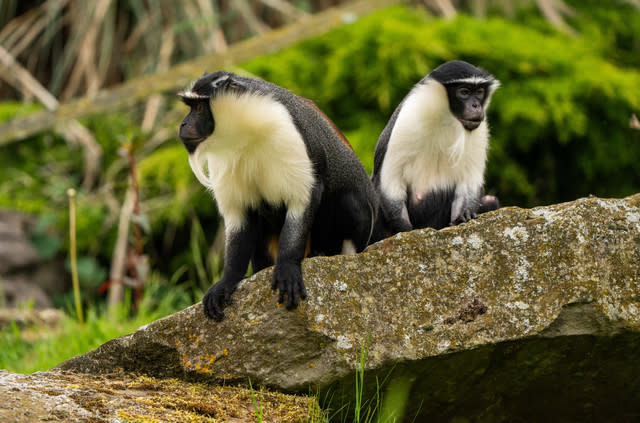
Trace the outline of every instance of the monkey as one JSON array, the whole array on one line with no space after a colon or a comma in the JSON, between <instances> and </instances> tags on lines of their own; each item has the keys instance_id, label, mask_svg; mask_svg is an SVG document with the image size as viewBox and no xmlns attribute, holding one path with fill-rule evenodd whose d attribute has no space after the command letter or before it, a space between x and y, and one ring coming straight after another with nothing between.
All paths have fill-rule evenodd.
<instances>
[{"instance_id":1,"label":"monkey","mask_svg":"<svg viewBox=\"0 0 640 423\"><path fill-rule=\"evenodd\" d=\"M400 232L427 227L438 229L468 221L481 213L499 208L498 197L483 194L489 134L486 112L493 94L500 84L489 72L463 61L448 61L434 69L416 84L398 106L380 135L375 150L372 180L379 197L380 206L372 242Z\"/></svg>"},{"instance_id":2,"label":"monkey","mask_svg":"<svg viewBox=\"0 0 640 423\"><path fill-rule=\"evenodd\" d=\"M369 176L346 139L324 113L311 101L264 80L240 76L226 71L218 71L201 77L188 89L177 94L190 109L180 126L179 136L187 151L190 167L201 184L213 193L225 227L225 248L222 278L208 290L203 299L204 312L210 318L220 322L224 317L223 308L230 303L232 294L247 271L250 261L254 273L275 264L271 288L279 291L278 303L283 304L287 297L287 309L294 309L308 295L302 278L301 263L305 256L331 255L361 252L366 248L372 233L378 206L376 193Z\"/></svg>"}]
</instances>

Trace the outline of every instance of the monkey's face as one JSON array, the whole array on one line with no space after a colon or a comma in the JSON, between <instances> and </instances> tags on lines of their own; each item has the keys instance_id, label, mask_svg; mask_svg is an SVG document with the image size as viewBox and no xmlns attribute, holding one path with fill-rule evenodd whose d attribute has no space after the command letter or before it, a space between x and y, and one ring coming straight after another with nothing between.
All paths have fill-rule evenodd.
<instances>
[{"instance_id":1,"label":"monkey's face","mask_svg":"<svg viewBox=\"0 0 640 423\"><path fill-rule=\"evenodd\" d=\"M209 137L213 132L215 127L215 122L210 107L209 98L183 98L183 100L191 109L189 113L183 120L180 126L179 136L189 153L193 153L199 144Z\"/></svg>"},{"instance_id":2,"label":"monkey's face","mask_svg":"<svg viewBox=\"0 0 640 423\"><path fill-rule=\"evenodd\" d=\"M488 90L488 84L456 83L447 85L447 92L451 111L454 115L461 123L466 130L472 131L479 127L485 117L484 106Z\"/></svg>"},{"instance_id":3,"label":"monkey's face","mask_svg":"<svg viewBox=\"0 0 640 423\"><path fill-rule=\"evenodd\" d=\"M215 122L211 110L210 101L222 93L232 91L236 93L240 93L248 90L247 85L243 79L231 73L223 71L219 71L211 74L205 74L195 82L191 88L178 94L185 104L189 106L191 110L181 123L179 135L189 153L193 153L199 144L208 138L213 132L215 128Z\"/></svg>"},{"instance_id":4,"label":"monkey's face","mask_svg":"<svg viewBox=\"0 0 640 423\"><path fill-rule=\"evenodd\" d=\"M467 131L472 131L479 127L485 118L485 110L488 106L493 92L499 87L499 82L486 71L461 60L454 60L443 64L432 71L428 76L440 83L446 88L450 111Z\"/></svg>"}]
</instances>

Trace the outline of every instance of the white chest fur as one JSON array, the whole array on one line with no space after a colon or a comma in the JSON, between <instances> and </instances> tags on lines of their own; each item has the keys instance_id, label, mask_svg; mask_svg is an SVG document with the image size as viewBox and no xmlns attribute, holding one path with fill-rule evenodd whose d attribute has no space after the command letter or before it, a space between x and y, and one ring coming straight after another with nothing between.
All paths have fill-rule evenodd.
<instances>
[{"instance_id":1,"label":"white chest fur","mask_svg":"<svg viewBox=\"0 0 640 423\"><path fill-rule=\"evenodd\" d=\"M386 196L391 199L404 199L409 185L417 196L438 189L456 188L458 190L471 191L482 186L488 145L488 128L486 120L474 131L466 131L462 125L450 112L446 90L442 85L434 81L415 87L405 101L392 130L381 171L381 187Z\"/></svg>"},{"instance_id":2,"label":"white chest fur","mask_svg":"<svg viewBox=\"0 0 640 423\"><path fill-rule=\"evenodd\" d=\"M212 100L211 107L215 122L214 132L208 139L201 143L189 158L191 168L200 182L213 192L227 227L242 227L248 207L257 207L264 201L275 206L284 205L293 217L302 215L309 203L311 190L314 182L313 169L303 141L286 108L270 96L249 93L240 95L228 94L221 95Z\"/></svg>"}]
</instances>

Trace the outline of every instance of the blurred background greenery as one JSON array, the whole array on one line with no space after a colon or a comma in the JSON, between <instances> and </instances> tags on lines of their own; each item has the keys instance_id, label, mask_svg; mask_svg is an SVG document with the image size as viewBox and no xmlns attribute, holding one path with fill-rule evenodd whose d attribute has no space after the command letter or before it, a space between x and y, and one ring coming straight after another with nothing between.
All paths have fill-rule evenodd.
<instances>
[{"instance_id":1,"label":"blurred background greenery","mask_svg":"<svg viewBox=\"0 0 640 423\"><path fill-rule=\"evenodd\" d=\"M528 207L566 201L585 196L620 197L640 191L640 124L633 118L640 113L640 3L636 0L458 0L420 0L379 11L319 37L303 41L277 53L234 64L228 69L266 79L315 101L349 138L364 166L371 171L376 140L390 115L415 82L444 61L462 59L489 70L502 82L488 112L492 136L485 188L500 197L502 205ZM68 257L68 187L77 189L78 270L83 301L94 327L98 327L114 276L114 256L126 246L130 263L119 272L131 280L118 299L120 311L104 318L113 322L132 321L122 331L200 300L204 290L219 277L221 259L221 224L213 199L196 180L188 166L186 152L177 137L177 127L186 110L173 95L157 95L145 102L112 113L81 119L84 137L65 136L65 131L50 131L0 144L0 207L33 213L40 221L32 242L44 257ZM5 66L0 81L0 123L82 96L90 96L137 76L157 72L206 53L225 51L229 45L347 1L327 0L126 0L2 0L0 11L0 61ZM28 354L51 355L50 350L34 354L34 341L23 341L15 324L1 335L21 353L0 355L0 368L28 371L44 369L56 361L34 367L18 364ZM129 211L124 244L117 243L128 191L132 192L132 164L136 175L139 211ZM119 332L100 329L101 336L87 335L92 340L60 354L60 360L95 346ZM56 298L56 305L74 315L69 293ZM9 72L12 59L34 80ZM54 105L45 106L37 87L46 90ZM139 264L142 255L148 264L143 272Z\"/></svg>"}]
</instances>

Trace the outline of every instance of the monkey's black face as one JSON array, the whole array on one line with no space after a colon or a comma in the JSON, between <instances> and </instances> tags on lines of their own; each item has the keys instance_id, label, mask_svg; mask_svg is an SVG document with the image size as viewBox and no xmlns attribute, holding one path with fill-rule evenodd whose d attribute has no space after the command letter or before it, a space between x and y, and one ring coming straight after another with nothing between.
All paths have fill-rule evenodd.
<instances>
[{"instance_id":1,"label":"monkey's black face","mask_svg":"<svg viewBox=\"0 0 640 423\"><path fill-rule=\"evenodd\" d=\"M209 103L209 99L197 99L183 98L183 100L191 109L189 113L183 120L180 127L179 136L189 153L193 153L199 144L212 134L215 128L215 124Z\"/></svg>"},{"instance_id":2,"label":"monkey's black face","mask_svg":"<svg viewBox=\"0 0 640 423\"><path fill-rule=\"evenodd\" d=\"M446 85L449 102L450 110L461 123L466 130L472 131L479 127L485 117L484 110L484 104L487 97L488 84L456 83Z\"/></svg>"}]
</instances>

